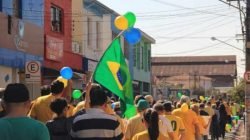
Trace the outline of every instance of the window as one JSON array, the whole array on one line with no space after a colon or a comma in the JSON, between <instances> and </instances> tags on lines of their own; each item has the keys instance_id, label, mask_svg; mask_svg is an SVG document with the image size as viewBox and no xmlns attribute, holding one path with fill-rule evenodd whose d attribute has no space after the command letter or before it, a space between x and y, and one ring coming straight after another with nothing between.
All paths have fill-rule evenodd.
<instances>
[{"instance_id":1,"label":"window","mask_svg":"<svg viewBox=\"0 0 250 140\"><path fill-rule=\"evenodd\" d=\"M22 16L22 0L14 0L13 3L13 15L16 17L20 18L21 20Z\"/></svg>"},{"instance_id":2,"label":"window","mask_svg":"<svg viewBox=\"0 0 250 140\"><path fill-rule=\"evenodd\" d=\"M143 92L149 92L149 83L147 83L143 82Z\"/></svg>"},{"instance_id":3,"label":"window","mask_svg":"<svg viewBox=\"0 0 250 140\"><path fill-rule=\"evenodd\" d=\"M144 70L147 71L148 71L148 48L146 43L145 42L144 51Z\"/></svg>"},{"instance_id":4,"label":"window","mask_svg":"<svg viewBox=\"0 0 250 140\"><path fill-rule=\"evenodd\" d=\"M100 29L100 22L97 21L96 24L96 47L97 51L100 47L101 42L100 44L101 39L100 34L101 34Z\"/></svg>"},{"instance_id":5,"label":"window","mask_svg":"<svg viewBox=\"0 0 250 140\"><path fill-rule=\"evenodd\" d=\"M137 45L136 46L136 50L137 48L136 55L137 55L136 57L137 65L136 63L137 69L140 69L140 48L139 44Z\"/></svg>"},{"instance_id":6,"label":"window","mask_svg":"<svg viewBox=\"0 0 250 140\"><path fill-rule=\"evenodd\" d=\"M133 65L135 68L137 64L136 57L136 52L137 54L136 49L137 51L136 47L136 45L133 49Z\"/></svg>"},{"instance_id":7,"label":"window","mask_svg":"<svg viewBox=\"0 0 250 140\"><path fill-rule=\"evenodd\" d=\"M89 17L87 19L87 43L89 47L91 44L91 21Z\"/></svg>"},{"instance_id":8,"label":"window","mask_svg":"<svg viewBox=\"0 0 250 140\"><path fill-rule=\"evenodd\" d=\"M51 30L57 32L62 32L62 9L58 7L54 6L52 6L51 9Z\"/></svg>"},{"instance_id":9,"label":"window","mask_svg":"<svg viewBox=\"0 0 250 140\"><path fill-rule=\"evenodd\" d=\"M2 11L2 7L3 3L2 5L2 0L0 0L0 12Z\"/></svg>"},{"instance_id":10,"label":"window","mask_svg":"<svg viewBox=\"0 0 250 140\"><path fill-rule=\"evenodd\" d=\"M143 71L144 66L144 62L145 64L144 59L144 46L142 46L141 49L141 68Z\"/></svg>"},{"instance_id":11,"label":"window","mask_svg":"<svg viewBox=\"0 0 250 140\"><path fill-rule=\"evenodd\" d=\"M149 72L151 68L151 51L149 47L148 49L148 68Z\"/></svg>"}]
</instances>

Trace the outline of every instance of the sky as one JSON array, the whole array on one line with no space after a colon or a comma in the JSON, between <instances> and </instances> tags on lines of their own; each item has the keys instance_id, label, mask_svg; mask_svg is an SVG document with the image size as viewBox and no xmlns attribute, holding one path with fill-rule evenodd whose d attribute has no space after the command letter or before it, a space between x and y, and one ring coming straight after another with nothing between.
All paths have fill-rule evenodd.
<instances>
[{"instance_id":1,"label":"sky","mask_svg":"<svg viewBox=\"0 0 250 140\"><path fill-rule=\"evenodd\" d=\"M237 64L238 76L242 77L245 70L245 57L244 53L238 49L244 49L244 44L242 40L241 24L240 19L239 10L236 9L225 4L218 0L98 0L101 2L122 15L129 11L135 13L137 20L135 27L139 28L155 39L156 43L152 47L152 56L200 56L207 55L211 56L216 55L237 55ZM224 43L219 43L218 39L238 48L236 49ZM211 37L216 37L218 40L211 40ZM237 5L237 3L232 2L233 5ZM242 3L243 7L244 3Z\"/></svg>"}]
</instances>

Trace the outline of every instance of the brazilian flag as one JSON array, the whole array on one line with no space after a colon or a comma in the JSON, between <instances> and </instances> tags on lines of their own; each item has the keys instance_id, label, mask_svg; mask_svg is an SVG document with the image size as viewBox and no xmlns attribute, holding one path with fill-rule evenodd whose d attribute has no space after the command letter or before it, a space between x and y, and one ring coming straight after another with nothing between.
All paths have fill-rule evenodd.
<instances>
[{"instance_id":1,"label":"brazilian flag","mask_svg":"<svg viewBox=\"0 0 250 140\"><path fill-rule=\"evenodd\" d=\"M133 94L132 83L128 67L125 61L125 59L121 48L120 41L120 37L116 37L113 41L109 46L100 60L95 70L93 77L94 80L104 87L109 90L116 95L121 99L121 110L124 116L127 118L133 117L136 113L136 109L134 105L133 104Z\"/></svg>"}]
</instances>

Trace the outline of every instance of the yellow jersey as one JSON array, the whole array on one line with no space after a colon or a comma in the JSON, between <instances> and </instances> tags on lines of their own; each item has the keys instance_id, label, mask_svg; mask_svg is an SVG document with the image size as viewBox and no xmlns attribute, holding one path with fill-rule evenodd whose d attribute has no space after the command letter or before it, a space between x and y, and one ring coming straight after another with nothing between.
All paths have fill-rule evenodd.
<instances>
[{"instance_id":1,"label":"yellow jersey","mask_svg":"<svg viewBox=\"0 0 250 140\"><path fill-rule=\"evenodd\" d=\"M185 132L184 139L187 140L195 140L195 125L198 125L199 121L198 123L198 118L195 112L193 112L190 108L189 110L185 112L181 111L181 109L179 108L177 109L175 109L172 113L172 114L177 116L181 118L184 124L185 128Z\"/></svg>"},{"instance_id":2,"label":"yellow jersey","mask_svg":"<svg viewBox=\"0 0 250 140\"><path fill-rule=\"evenodd\" d=\"M146 130L145 124L144 124L142 120L142 116L139 114L137 114L137 115L133 117L128 120L126 129L125 130L125 138L129 140L131 140L134 135L141 132Z\"/></svg>"},{"instance_id":3,"label":"yellow jersey","mask_svg":"<svg viewBox=\"0 0 250 140\"><path fill-rule=\"evenodd\" d=\"M147 130L136 134L132 139L133 140L150 140L149 134ZM166 137L160 133L159 134L159 135L157 139L158 140L168 140L170 139Z\"/></svg>"},{"instance_id":4,"label":"yellow jersey","mask_svg":"<svg viewBox=\"0 0 250 140\"><path fill-rule=\"evenodd\" d=\"M72 114L73 112L73 116L74 115L81 110L85 108L85 101L80 101L82 102L79 102L75 108L74 107Z\"/></svg>"},{"instance_id":5,"label":"yellow jersey","mask_svg":"<svg viewBox=\"0 0 250 140\"><path fill-rule=\"evenodd\" d=\"M50 106L51 103L54 99L55 101L55 96L54 96L51 94L48 95L40 97L37 98L32 107L28 115L29 116L38 120L44 123L45 123L50 120L54 118L53 117L54 113L51 111Z\"/></svg>"},{"instance_id":6,"label":"yellow jersey","mask_svg":"<svg viewBox=\"0 0 250 140\"><path fill-rule=\"evenodd\" d=\"M185 127L181 118L173 115L165 115L165 116L171 123L173 129L174 135L174 140L178 140L180 133L180 131L184 131L185 129Z\"/></svg>"}]
</instances>

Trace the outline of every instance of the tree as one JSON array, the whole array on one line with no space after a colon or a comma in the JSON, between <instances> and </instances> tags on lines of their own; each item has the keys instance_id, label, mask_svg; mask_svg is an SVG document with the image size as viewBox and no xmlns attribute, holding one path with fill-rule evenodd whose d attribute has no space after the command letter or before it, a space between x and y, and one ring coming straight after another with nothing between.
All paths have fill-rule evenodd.
<instances>
[{"instance_id":1,"label":"tree","mask_svg":"<svg viewBox=\"0 0 250 140\"><path fill-rule=\"evenodd\" d=\"M228 91L228 92L231 96L234 101L238 103L240 103L244 102L245 92L245 87L246 83L245 83L244 79L240 79L240 81L237 86L236 86Z\"/></svg>"}]
</instances>

